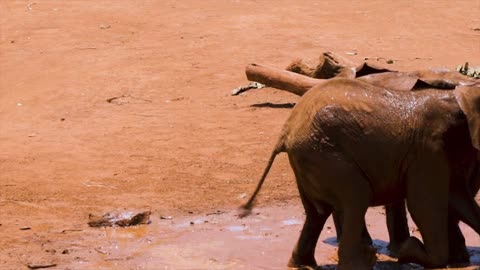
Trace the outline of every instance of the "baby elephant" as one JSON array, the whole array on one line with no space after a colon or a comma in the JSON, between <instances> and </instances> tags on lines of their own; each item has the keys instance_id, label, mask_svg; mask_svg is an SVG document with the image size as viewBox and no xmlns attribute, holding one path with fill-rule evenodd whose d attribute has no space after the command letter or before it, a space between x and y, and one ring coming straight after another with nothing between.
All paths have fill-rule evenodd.
<instances>
[{"instance_id":1,"label":"baby elephant","mask_svg":"<svg viewBox=\"0 0 480 270\"><path fill-rule=\"evenodd\" d=\"M376 259L374 250L362 241L362 235L365 212L369 206L386 205L406 199L409 212L421 232L424 243L414 237L410 237L401 245L398 256L400 261L417 263L430 268L447 266L449 256L449 239L449 232L453 231L463 240L457 222L451 222L450 218L463 221L480 234L480 208L474 200L470 184L477 175L477 154L480 149L480 87L461 86L452 91L427 90L416 92L390 91L357 80L347 79L331 79L312 88L298 102L284 126L280 137L257 188L243 209L250 210L254 200L277 154L286 152L295 175L300 195L306 214L306 219L299 239L289 262L292 267L317 266L314 255L318 238L326 220L333 211L343 213L342 224L343 235L339 245L339 269L371 269Z\"/></svg>"}]
</instances>

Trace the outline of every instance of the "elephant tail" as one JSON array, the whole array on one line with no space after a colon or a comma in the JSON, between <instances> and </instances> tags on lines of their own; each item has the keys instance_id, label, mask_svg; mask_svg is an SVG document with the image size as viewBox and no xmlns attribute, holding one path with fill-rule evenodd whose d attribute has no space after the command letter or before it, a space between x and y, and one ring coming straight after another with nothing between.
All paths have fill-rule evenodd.
<instances>
[{"instance_id":1,"label":"elephant tail","mask_svg":"<svg viewBox=\"0 0 480 270\"><path fill-rule=\"evenodd\" d=\"M274 149L271 155L263 174L254 192L250 198L247 203L241 206L240 209L239 217L242 218L248 216L251 212L251 210L253 207L255 199L259 192L263 184L265 179L268 174L271 167L274 161L276 156L280 153L286 151L283 138L281 138Z\"/></svg>"}]
</instances>

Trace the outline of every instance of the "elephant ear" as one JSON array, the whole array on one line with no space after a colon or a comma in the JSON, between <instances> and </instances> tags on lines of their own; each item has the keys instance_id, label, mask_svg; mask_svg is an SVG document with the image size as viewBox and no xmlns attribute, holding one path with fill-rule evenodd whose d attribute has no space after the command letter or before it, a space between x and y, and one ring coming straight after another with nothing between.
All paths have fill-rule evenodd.
<instances>
[{"instance_id":1,"label":"elephant ear","mask_svg":"<svg viewBox=\"0 0 480 270\"><path fill-rule=\"evenodd\" d=\"M480 86L457 86L454 91L455 96L460 107L466 116L467 118L470 135L472 141L472 145L478 150L480 150Z\"/></svg>"}]
</instances>

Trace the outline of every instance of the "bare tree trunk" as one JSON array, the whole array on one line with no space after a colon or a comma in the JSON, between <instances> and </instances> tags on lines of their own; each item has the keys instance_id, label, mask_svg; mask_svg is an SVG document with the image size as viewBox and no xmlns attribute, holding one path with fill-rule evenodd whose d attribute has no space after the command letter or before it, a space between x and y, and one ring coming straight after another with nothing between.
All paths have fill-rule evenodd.
<instances>
[{"instance_id":1,"label":"bare tree trunk","mask_svg":"<svg viewBox=\"0 0 480 270\"><path fill-rule=\"evenodd\" d=\"M267 86L287 91L296 95L302 96L305 93L311 88L317 84L326 81L322 79L316 79L285 70L273 68L265 67L254 64L251 64L246 67L246 75L248 80L258 82L266 85Z\"/></svg>"}]
</instances>

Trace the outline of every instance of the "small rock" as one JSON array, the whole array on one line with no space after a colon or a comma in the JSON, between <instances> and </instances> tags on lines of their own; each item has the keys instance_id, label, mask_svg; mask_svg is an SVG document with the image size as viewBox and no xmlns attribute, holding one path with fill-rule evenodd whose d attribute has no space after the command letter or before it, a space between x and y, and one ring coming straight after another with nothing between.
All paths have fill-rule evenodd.
<instances>
[{"instance_id":1,"label":"small rock","mask_svg":"<svg viewBox=\"0 0 480 270\"><path fill-rule=\"evenodd\" d=\"M94 248L94 250L101 254L107 254L107 252L102 250L101 248Z\"/></svg>"},{"instance_id":2,"label":"small rock","mask_svg":"<svg viewBox=\"0 0 480 270\"><path fill-rule=\"evenodd\" d=\"M211 213L207 213L206 216L215 215L219 215L225 213L225 211L217 210L216 211Z\"/></svg>"},{"instance_id":3,"label":"small rock","mask_svg":"<svg viewBox=\"0 0 480 270\"><path fill-rule=\"evenodd\" d=\"M256 82L252 82L245 86L241 86L236 88L232 90L232 94L233 96L238 95L242 95L243 93L244 92L251 89L260 89L266 87L266 85Z\"/></svg>"},{"instance_id":4,"label":"small rock","mask_svg":"<svg viewBox=\"0 0 480 270\"><path fill-rule=\"evenodd\" d=\"M21 227L20 230L29 230L32 228L30 227Z\"/></svg>"},{"instance_id":5,"label":"small rock","mask_svg":"<svg viewBox=\"0 0 480 270\"><path fill-rule=\"evenodd\" d=\"M171 99L170 98L170 102L174 101L178 101L185 100L185 98L183 97L179 97Z\"/></svg>"},{"instance_id":6,"label":"small rock","mask_svg":"<svg viewBox=\"0 0 480 270\"><path fill-rule=\"evenodd\" d=\"M49 263L51 264L29 264L26 266L30 269L36 269L49 268L57 266L57 264L53 263Z\"/></svg>"},{"instance_id":7,"label":"small rock","mask_svg":"<svg viewBox=\"0 0 480 270\"><path fill-rule=\"evenodd\" d=\"M27 8L29 11L32 10L34 5L36 5L36 3L34 2L30 3L27 5Z\"/></svg>"},{"instance_id":8,"label":"small rock","mask_svg":"<svg viewBox=\"0 0 480 270\"><path fill-rule=\"evenodd\" d=\"M172 220L174 218L171 216L160 216L160 219L168 220Z\"/></svg>"},{"instance_id":9,"label":"small rock","mask_svg":"<svg viewBox=\"0 0 480 270\"><path fill-rule=\"evenodd\" d=\"M69 254L69 250L67 249L66 249L62 251L62 254Z\"/></svg>"},{"instance_id":10,"label":"small rock","mask_svg":"<svg viewBox=\"0 0 480 270\"><path fill-rule=\"evenodd\" d=\"M134 215L131 213L108 213L100 217L89 214L89 220L88 225L91 227L108 227L117 226L124 227L137 225L142 224L150 224L150 219L151 211L144 211L146 212L141 212Z\"/></svg>"},{"instance_id":11,"label":"small rock","mask_svg":"<svg viewBox=\"0 0 480 270\"><path fill-rule=\"evenodd\" d=\"M98 27L101 29L107 29L111 28L111 26L107 24L102 24Z\"/></svg>"},{"instance_id":12,"label":"small rock","mask_svg":"<svg viewBox=\"0 0 480 270\"><path fill-rule=\"evenodd\" d=\"M385 62L388 64L393 64L396 62L394 60L390 59Z\"/></svg>"}]
</instances>

